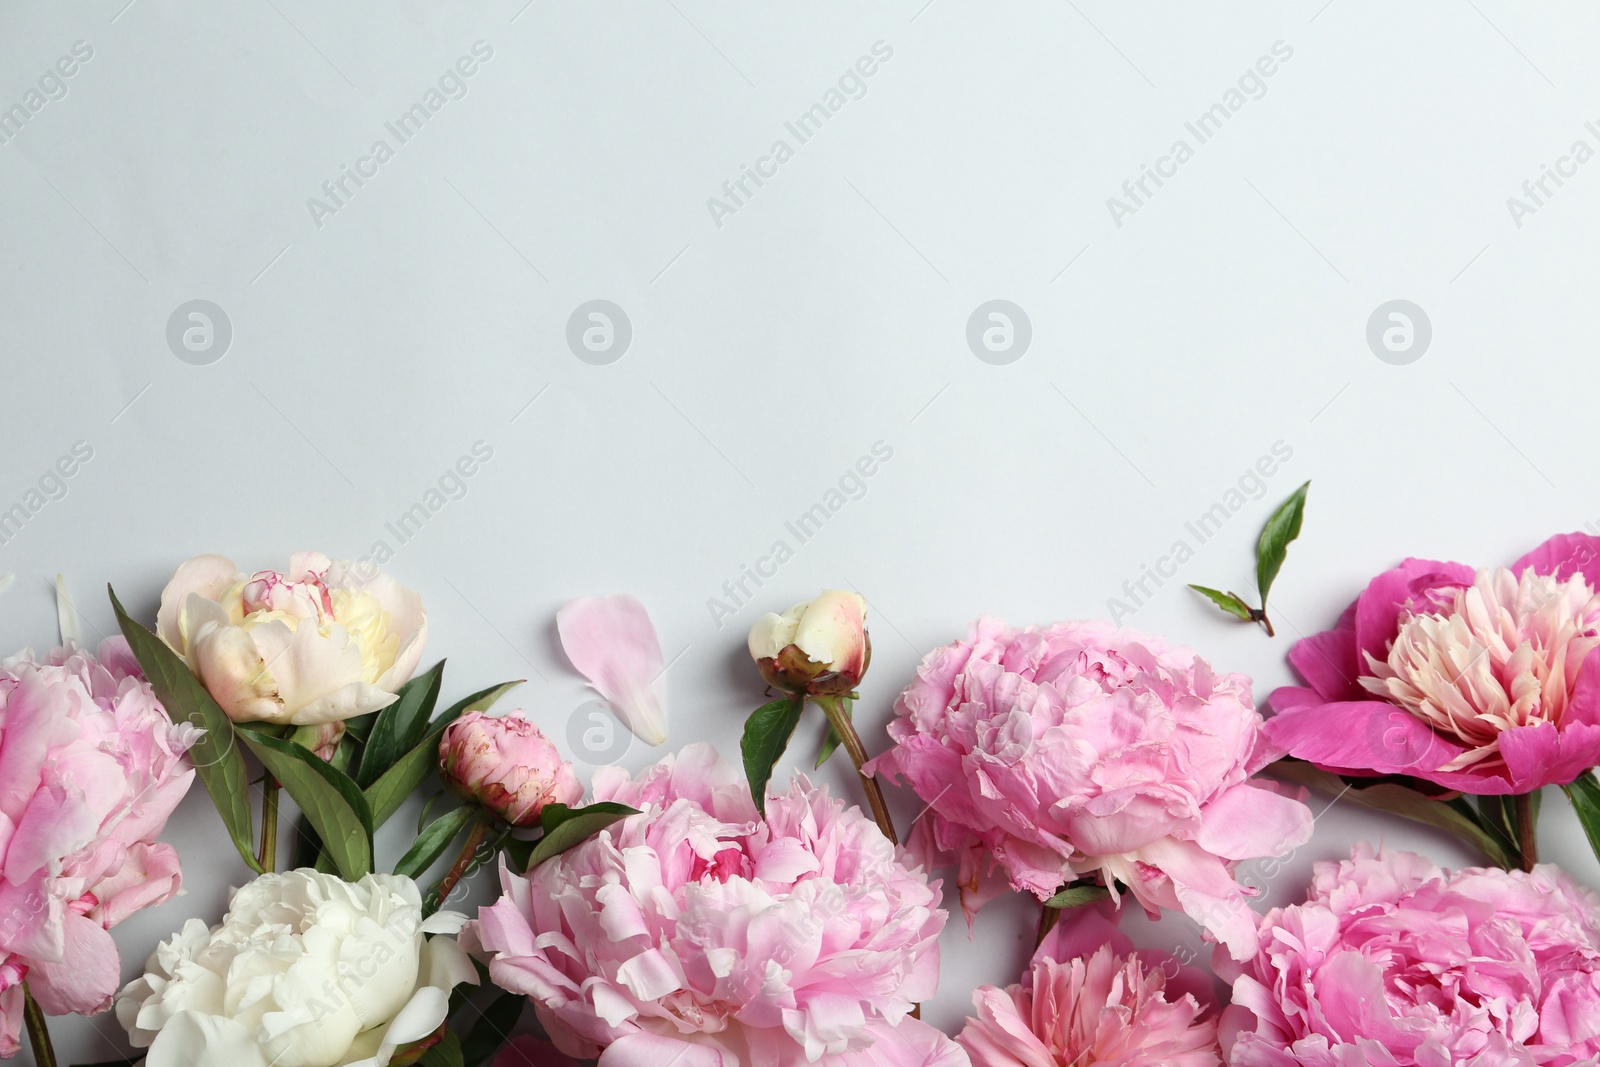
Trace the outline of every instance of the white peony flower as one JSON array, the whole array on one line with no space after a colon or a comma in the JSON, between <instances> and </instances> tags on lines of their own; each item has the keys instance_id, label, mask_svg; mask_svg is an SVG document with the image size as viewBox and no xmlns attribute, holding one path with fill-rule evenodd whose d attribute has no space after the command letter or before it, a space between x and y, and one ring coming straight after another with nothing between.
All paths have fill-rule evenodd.
<instances>
[{"instance_id":1,"label":"white peony flower","mask_svg":"<svg viewBox=\"0 0 1600 1067\"><path fill-rule=\"evenodd\" d=\"M420 662L428 627L420 596L380 572L313 552L294 553L287 572L267 570L245 575L229 559L216 555L199 555L181 565L163 591L157 621L158 634L180 654L231 720L317 725L349 719L388 706Z\"/></svg>"},{"instance_id":2,"label":"white peony flower","mask_svg":"<svg viewBox=\"0 0 1600 1067\"><path fill-rule=\"evenodd\" d=\"M264 875L236 891L222 923L209 929L197 918L155 949L144 976L128 984L117 998L116 1013L135 1047L148 1048L146 1067L385 1067L398 1047L431 1036L445 1020L452 987L479 981L474 966L452 936L424 936L456 932L465 918L447 911L423 920L420 891L410 878L374 873L354 883L308 869Z\"/></svg>"}]
</instances>

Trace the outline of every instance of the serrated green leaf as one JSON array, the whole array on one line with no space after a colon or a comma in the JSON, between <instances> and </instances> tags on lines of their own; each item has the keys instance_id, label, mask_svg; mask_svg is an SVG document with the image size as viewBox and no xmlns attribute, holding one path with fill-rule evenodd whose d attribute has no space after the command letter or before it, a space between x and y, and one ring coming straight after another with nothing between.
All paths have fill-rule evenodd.
<instances>
[{"instance_id":1,"label":"serrated green leaf","mask_svg":"<svg viewBox=\"0 0 1600 1067\"><path fill-rule=\"evenodd\" d=\"M1087 905L1110 897L1110 891L1105 886L1088 885L1086 886L1070 886L1060 891L1045 901L1043 906L1056 909L1067 909Z\"/></svg>"},{"instance_id":2,"label":"serrated green leaf","mask_svg":"<svg viewBox=\"0 0 1600 1067\"><path fill-rule=\"evenodd\" d=\"M247 768L231 721L179 656L158 636L131 619L108 584L108 591L118 623L154 692L173 722L188 722L205 730L204 736L188 751L199 779L207 791L239 853L252 870L262 873L254 854L253 829Z\"/></svg>"},{"instance_id":3,"label":"serrated green leaf","mask_svg":"<svg viewBox=\"0 0 1600 1067\"><path fill-rule=\"evenodd\" d=\"M439 737L448 724L467 712L485 710L506 691L523 682L515 680L478 691L454 705L432 720L422 740L385 770L364 792L372 812L374 827L383 825L437 765Z\"/></svg>"},{"instance_id":4,"label":"serrated green leaf","mask_svg":"<svg viewBox=\"0 0 1600 1067\"><path fill-rule=\"evenodd\" d=\"M1257 582L1264 612L1269 591L1285 559L1287 548L1300 534L1306 497L1310 482L1308 481L1294 491L1274 512L1265 525L1258 540L1257 553Z\"/></svg>"},{"instance_id":5,"label":"serrated green leaf","mask_svg":"<svg viewBox=\"0 0 1600 1067\"><path fill-rule=\"evenodd\" d=\"M1224 593L1218 590L1190 583L1189 588L1193 589L1206 597L1224 611L1246 621L1254 621L1254 617L1249 607L1231 594Z\"/></svg>"},{"instance_id":6,"label":"serrated green leaf","mask_svg":"<svg viewBox=\"0 0 1600 1067\"><path fill-rule=\"evenodd\" d=\"M1394 814L1447 831L1471 843L1493 863L1502 867L1512 867L1508 852L1491 827L1462 806L1434 799L1401 785L1387 782L1361 787L1349 784L1338 776L1302 761L1285 759L1271 764L1263 771L1272 777L1301 784L1344 802Z\"/></svg>"},{"instance_id":7,"label":"serrated green leaf","mask_svg":"<svg viewBox=\"0 0 1600 1067\"><path fill-rule=\"evenodd\" d=\"M483 1067L508 1040L528 1003L527 997L520 993L506 992L496 997L483 1012L462 1041L462 1055L464 1067Z\"/></svg>"},{"instance_id":8,"label":"serrated green leaf","mask_svg":"<svg viewBox=\"0 0 1600 1067\"><path fill-rule=\"evenodd\" d=\"M775 765L782 757L801 716L804 706L804 696L790 695L770 702L754 710L747 719L741 741L741 752L751 794L759 813L764 817L765 791Z\"/></svg>"},{"instance_id":9,"label":"serrated green leaf","mask_svg":"<svg viewBox=\"0 0 1600 1067\"><path fill-rule=\"evenodd\" d=\"M1592 771L1585 771L1563 789L1577 813L1582 826L1596 857L1600 859L1600 783Z\"/></svg>"},{"instance_id":10,"label":"serrated green leaf","mask_svg":"<svg viewBox=\"0 0 1600 1067\"><path fill-rule=\"evenodd\" d=\"M415 879L430 868L446 852L453 841L477 817L478 811L471 806L464 806L440 816L422 830L411 847L396 865L393 873Z\"/></svg>"},{"instance_id":11,"label":"serrated green leaf","mask_svg":"<svg viewBox=\"0 0 1600 1067\"><path fill-rule=\"evenodd\" d=\"M616 802L599 802L585 807L572 808L559 804L548 805L541 813L543 836L534 841L513 840L506 844L506 855L514 867L524 872L571 848L624 818L638 812L633 808Z\"/></svg>"},{"instance_id":12,"label":"serrated green leaf","mask_svg":"<svg viewBox=\"0 0 1600 1067\"><path fill-rule=\"evenodd\" d=\"M371 811L359 787L351 779L299 745L244 727L236 727L237 735L294 800L323 841L323 848L341 877L352 882L373 871L373 820Z\"/></svg>"},{"instance_id":13,"label":"serrated green leaf","mask_svg":"<svg viewBox=\"0 0 1600 1067\"><path fill-rule=\"evenodd\" d=\"M360 787L367 788L401 756L416 746L426 732L439 694L445 661L441 660L430 670L411 679L402 686L393 703L379 711L363 748L356 779Z\"/></svg>"}]
</instances>

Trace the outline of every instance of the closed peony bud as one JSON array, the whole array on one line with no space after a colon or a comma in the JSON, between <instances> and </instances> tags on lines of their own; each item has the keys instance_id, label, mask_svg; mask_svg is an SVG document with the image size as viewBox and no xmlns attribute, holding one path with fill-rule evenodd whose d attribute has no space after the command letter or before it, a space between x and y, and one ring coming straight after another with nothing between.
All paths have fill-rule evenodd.
<instances>
[{"instance_id":1,"label":"closed peony bud","mask_svg":"<svg viewBox=\"0 0 1600 1067\"><path fill-rule=\"evenodd\" d=\"M346 731L345 723L338 721L323 724L299 727L290 736L290 741L307 749L325 762L331 762L336 754Z\"/></svg>"},{"instance_id":2,"label":"closed peony bud","mask_svg":"<svg viewBox=\"0 0 1600 1067\"><path fill-rule=\"evenodd\" d=\"M775 687L816 696L840 696L854 691L870 663L871 646L865 623L866 601L859 595L849 591L827 590L809 602L799 603L781 615L768 613L757 619L749 634L748 647L764 678Z\"/></svg>"},{"instance_id":3,"label":"closed peony bud","mask_svg":"<svg viewBox=\"0 0 1600 1067\"><path fill-rule=\"evenodd\" d=\"M473 711L452 722L441 735L439 754L442 778L448 787L515 826L535 825L544 807L550 803L573 804L582 797L583 790L571 766L534 723L515 710L502 716Z\"/></svg>"}]
</instances>

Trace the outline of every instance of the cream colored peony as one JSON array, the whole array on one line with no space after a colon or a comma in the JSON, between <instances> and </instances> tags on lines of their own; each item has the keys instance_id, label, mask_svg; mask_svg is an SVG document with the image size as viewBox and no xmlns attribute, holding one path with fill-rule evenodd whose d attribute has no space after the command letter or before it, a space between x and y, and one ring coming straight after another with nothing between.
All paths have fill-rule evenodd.
<instances>
[{"instance_id":1,"label":"cream colored peony","mask_svg":"<svg viewBox=\"0 0 1600 1067\"><path fill-rule=\"evenodd\" d=\"M218 555L199 555L180 566L162 594L157 632L187 663L231 720L312 725L344 720L386 707L417 667L426 641L427 623L420 597L380 572L366 577L349 561L333 561L318 552L293 554L287 573L266 570L247 576L230 560Z\"/></svg>"}]
</instances>

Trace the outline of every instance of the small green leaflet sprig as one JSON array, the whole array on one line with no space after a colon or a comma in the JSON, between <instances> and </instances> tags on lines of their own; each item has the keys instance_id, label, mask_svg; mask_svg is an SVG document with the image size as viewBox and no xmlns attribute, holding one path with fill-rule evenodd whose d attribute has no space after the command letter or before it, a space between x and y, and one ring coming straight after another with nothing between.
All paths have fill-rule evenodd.
<instances>
[{"instance_id":1,"label":"small green leaflet sprig","mask_svg":"<svg viewBox=\"0 0 1600 1067\"><path fill-rule=\"evenodd\" d=\"M1244 621L1261 624L1269 637L1276 634L1265 609L1268 593L1285 559L1287 548L1300 534L1306 497L1310 482L1306 481L1276 509L1263 528L1257 543L1257 582L1261 600L1261 608L1252 608L1237 594L1195 584L1188 586L1207 598L1224 611Z\"/></svg>"}]
</instances>

